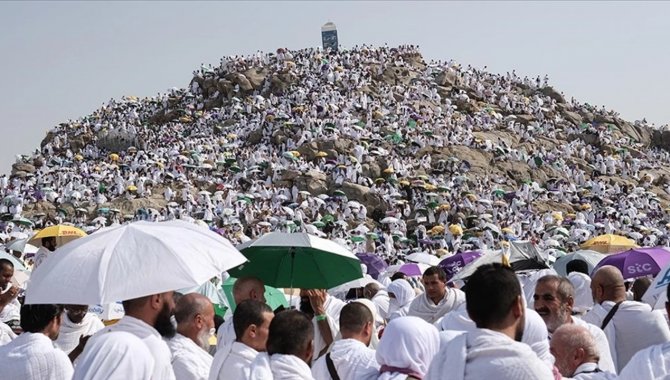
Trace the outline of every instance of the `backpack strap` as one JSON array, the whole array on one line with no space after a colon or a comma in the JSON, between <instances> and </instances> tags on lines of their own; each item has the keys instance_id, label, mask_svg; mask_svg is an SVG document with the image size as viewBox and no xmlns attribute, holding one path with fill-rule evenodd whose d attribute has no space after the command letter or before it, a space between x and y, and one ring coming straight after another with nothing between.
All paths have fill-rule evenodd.
<instances>
[{"instance_id":1,"label":"backpack strap","mask_svg":"<svg viewBox=\"0 0 670 380\"><path fill-rule=\"evenodd\" d=\"M330 356L329 352L327 355L326 353L325 359L328 371L332 380L340 380L340 378L337 372L333 362Z\"/></svg>"},{"instance_id":2,"label":"backpack strap","mask_svg":"<svg viewBox=\"0 0 670 380\"><path fill-rule=\"evenodd\" d=\"M611 320L617 311L620 305L623 301L619 301L621 302L616 303L609 312L604 319L601 325L601 329L603 329L604 330Z\"/></svg>"}]
</instances>

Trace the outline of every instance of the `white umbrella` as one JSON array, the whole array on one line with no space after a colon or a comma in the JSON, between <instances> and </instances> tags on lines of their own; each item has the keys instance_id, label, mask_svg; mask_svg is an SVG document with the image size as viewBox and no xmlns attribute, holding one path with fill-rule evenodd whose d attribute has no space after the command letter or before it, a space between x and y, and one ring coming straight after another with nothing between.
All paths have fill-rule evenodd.
<instances>
[{"instance_id":1,"label":"white umbrella","mask_svg":"<svg viewBox=\"0 0 670 380\"><path fill-rule=\"evenodd\" d=\"M121 302L115 302L113 303L103 304L99 304L90 306L88 312L92 313L98 316L102 320L108 321L109 320L114 320L122 318L125 314L125 311Z\"/></svg>"},{"instance_id":2,"label":"white umbrella","mask_svg":"<svg viewBox=\"0 0 670 380\"><path fill-rule=\"evenodd\" d=\"M399 222L399 219L392 217L386 217L382 219L381 222L382 223L386 224L397 223Z\"/></svg>"},{"instance_id":3,"label":"white umbrella","mask_svg":"<svg viewBox=\"0 0 670 380\"><path fill-rule=\"evenodd\" d=\"M10 251L16 251L24 253L36 253L38 249L36 246L27 243L27 239L19 239L12 241L6 248Z\"/></svg>"},{"instance_id":4,"label":"white umbrella","mask_svg":"<svg viewBox=\"0 0 670 380\"><path fill-rule=\"evenodd\" d=\"M409 255L405 258L409 261L424 264L431 266L436 266L440 263L440 259L433 255L423 252L417 252Z\"/></svg>"},{"instance_id":5,"label":"white umbrella","mask_svg":"<svg viewBox=\"0 0 670 380\"><path fill-rule=\"evenodd\" d=\"M219 274L245 262L245 258L226 239L211 231L192 224L177 220L168 222L138 222L103 229L91 235L76 240L64 246L51 255L33 272L26 293L26 303L32 304L49 303L76 304L105 304L199 285Z\"/></svg>"},{"instance_id":6,"label":"white umbrella","mask_svg":"<svg viewBox=\"0 0 670 380\"><path fill-rule=\"evenodd\" d=\"M661 270L647 290L643 296L642 301L650 305L654 309L664 309L667 301L667 288L670 283L670 264Z\"/></svg>"}]
</instances>

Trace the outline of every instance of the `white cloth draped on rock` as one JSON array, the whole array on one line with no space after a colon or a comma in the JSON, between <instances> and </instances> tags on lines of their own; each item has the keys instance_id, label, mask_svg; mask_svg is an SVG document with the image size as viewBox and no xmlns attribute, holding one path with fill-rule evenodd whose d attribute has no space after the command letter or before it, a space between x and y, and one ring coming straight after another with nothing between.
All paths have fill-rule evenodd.
<instances>
[{"instance_id":1,"label":"white cloth draped on rock","mask_svg":"<svg viewBox=\"0 0 670 380\"><path fill-rule=\"evenodd\" d=\"M670 377L670 342L652 346L637 352L623 369L620 373L618 379L623 380L654 379L666 379Z\"/></svg>"},{"instance_id":2,"label":"white cloth draped on rock","mask_svg":"<svg viewBox=\"0 0 670 380\"><path fill-rule=\"evenodd\" d=\"M153 376L154 362L153 356L141 339L130 333L123 331L103 334L94 340L87 342L84 352L78 359L74 374L73 380L95 380L99 379L114 380L128 380L133 379L140 380L159 379Z\"/></svg>"},{"instance_id":3,"label":"white cloth draped on rock","mask_svg":"<svg viewBox=\"0 0 670 380\"><path fill-rule=\"evenodd\" d=\"M168 346L172 354L172 365L176 379L204 380L208 380L213 358L209 353L197 345L192 339L177 333L173 338L167 341Z\"/></svg>"},{"instance_id":4,"label":"white cloth draped on rock","mask_svg":"<svg viewBox=\"0 0 670 380\"><path fill-rule=\"evenodd\" d=\"M249 377L251 364L258 354L256 350L240 342L233 342L230 346L225 346L216 352L212 365L210 373L209 380L226 380L245 379Z\"/></svg>"},{"instance_id":5,"label":"white cloth draped on rock","mask_svg":"<svg viewBox=\"0 0 670 380\"><path fill-rule=\"evenodd\" d=\"M376 360L376 354L375 350L368 348L360 341L353 339L345 339L334 342L329 354L338 375L341 380L367 380L376 379L380 367ZM311 370L314 378L318 380L332 380L328 369L325 356L321 356L313 365Z\"/></svg>"},{"instance_id":6,"label":"white cloth draped on rock","mask_svg":"<svg viewBox=\"0 0 670 380\"><path fill-rule=\"evenodd\" d=\"M376 355L377 361L381 367L378 380L386 380L405 379L409 373L415 373L419 378L425 375L432 360L439 349L439 334L437 329L432 325L417 317L406 316L392 320L384 331ZM392 369L402 369L404 372Z\"/></svg>"},{"instance_id":7,"label":"white cloth draped on rock","mask_svg":"<svg viewBox=\"0 0 670 380\"><path fill-rule=\"evenodd\" d=\"M514 380L523 379L548 380L555 379L552 371L535 353L529 346L515 341L506 335L492 330L478 328L473 331L465 332L459 335L453 336L441 345L440 351L435 357L424 380L455 380L478 379Z\"/></svg>"},{"instance_id":8,"label":"white cloth draped on rock","mask_svg":"<svg viewBox=\"0 0 670 380\"><path fill-rule=\"evenodd\" d=\"M427 295L427 293L418 296L410 303L408 314L410 316L415 316L423 319L430 324L434 323L451 311L459 307L460 305L465 303L465 295L461 290L447 287L445 295L436 305Z\"/></svg>"},{"instance_id":9,"label":"white cloth draped on rock","mask_svg":"<svg viewBox=\"0 0 670 380\"><path fill-rule=\"evenodd\" d=\"M250 369L250 375L248 380L314 380L309 366L301 359L295 356L291 355L275 354L270 356L266 353L260 353L252 363Z\"/></svg>"},{"instance_id":10,"label":"white cloth draped on rock","mask_svg":"<svg viewBox=\"0 0 670 380\"><path fill-rule=\"evenodd\" d=\"M67 312L63 312L61 320L62 322L57 340L55 342L56 346L68 354L76 348L79 343L80 336L90 336L94 334L98 331L104 328L104 325L97 316L91 313L86 313L81 323L75 323L71 321L67 315Z\"/></svg>"},{"instance_id":11,"label":"white cloth draped on rock","mask_svg":"<svg viewBox=\"0 0 670 380\"><path fill-rule=\"evenodd\" d=\"M35 333L25 332L10 342L0 347L0 378L5 379L58 380L70 380L73 373L73 368L69 359L66 354L54 346L53 341L48 337L41 333Z\"/></svg>"}]
</instances>

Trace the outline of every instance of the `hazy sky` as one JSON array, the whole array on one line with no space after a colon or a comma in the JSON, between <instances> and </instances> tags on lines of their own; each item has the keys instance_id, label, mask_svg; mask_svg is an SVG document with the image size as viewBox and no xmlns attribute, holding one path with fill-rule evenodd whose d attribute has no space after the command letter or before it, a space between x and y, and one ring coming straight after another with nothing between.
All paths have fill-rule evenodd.
<instances>
[{"instance_id":1,"label":"hazy sky","mask_svg":"<svg viewBox=\"0 0 670 380\"><path fill-rule=\"evenodd\" d=\"M8 172L15 156L35 149L51 127L67 119L87 115L106 101L126 95L150 96L174 86L183 87L190 81L192 71L204 63L216 63L223 55L252 53L258 50L273 51L279 47L300 48L320 45L320 26L328 20L337 24L340 44L347 46L366 43L377 45L419 44L425 58L452 59L502 73L516 69L519 74L532 76L548 74L552 85L579 100L615 109L629 120L645 118L658 124L670 122L670 101L665 90L669 87L670 50L666 47L670 38L670 3L662 2L481 2L323 2L319 1L281 2L49 2L0 2L0 131L1 135L0 172Z\"/></svg>"}]
</instances>

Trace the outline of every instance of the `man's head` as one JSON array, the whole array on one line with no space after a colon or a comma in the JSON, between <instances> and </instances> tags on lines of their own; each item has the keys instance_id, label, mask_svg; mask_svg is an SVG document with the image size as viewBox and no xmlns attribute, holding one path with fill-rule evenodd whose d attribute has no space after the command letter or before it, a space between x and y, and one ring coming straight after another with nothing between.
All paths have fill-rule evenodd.
<instances>
[{"instance_id":1,"label":"man's head","mask_svg":"<svg viewBox=\"0 0 670 380\"><path fill-rule=\"evenodd\" d=\"M306 363L310 363L312 358L314 330L311 320L302 312L295 310L289 310L277 314L270 324L269 334L267 342L267 351L269 355L278 354L293 355L300 358Z\"/></svg>"},{"instance_id":2,"label":"man's head","mask_svg":"<svg viewBox=\"0 0 670 380\"><path fill-rule=\"evenodd\" d=\"M359 302L350 302L342 308L339 321L340 329L343 339L356 339L368 346L372 337L374 318L367 306Z\"/></svg>"},{"instance_id":3,"label":"man's head","mask_svg":"<svg viewBox=\"0 0 670 380\"><path fill-rule=\"evenodd\" d=\"M635 280L632 285L633 299L635 301L642 302L642 298L643 296L650 286L652 281L649 277L642 277Z\"/></svg>"},{"instance_id":4,"label":"man's head","mask_svg":"<svg viewBox=\"0 0 670 380\"><path fill-rule=\"evenodd\" d=\"M14 267L13 263L9 260L5 259L0 259L0 289L3 290L11 283L11 280L14 274Z\"/></svg>"},{"instance_id":5,"label":"man's head","mask_svg":"<svg viewBox=\"0 0 670 380\"><path fill-rule=\"evenodd\" d=\"M422 277L422 281L426 292L426 296L434 302L437 303L445 296L446 292L446 286L447 280L445 271L441 268L437 266L427 268Z\"/></svg>"},{"instance_id":6,"label":"man's head","mask_svg":"<svg viewBox=\"0 0 670 380\"><path fill-rule=\"evenodd\" d=\"M21 306L20 315L21 319L20 324L24 332L37 333L42 333L49 337L52 340L56 340L58 337L61 324L61 314L63 310L62 305L48 304L41 304L31 305L25 304Z\"/></svg>"},{"instance_id":7,"label":"man's head","mask_svg":"<svg viewBox=\"0 0 670 380\"><path fill-rule=\"evenodd\" d=\"M57 246L56 237L46 237L41 239L41 242L42 246L53 252L54 251L56 250Z\"/></svg>"},{"instance_id":8,"label":"man's head","mask_svg":"<svg viewBox=\"0 0 670 380\"><path fill-rule=\"evenodd\" d=\"M197 345L205 350L209 350L209 337L213 334L214 326L214 309L212 303L206 296L196 293L191 293L179 297L174 310L174 315L177 322L177 332L193 340Z\"/></svg>"},{"instance_id":9,"label":"man's head","mask_svg":"<svg viewBox=\"0 0 670 380\"><path fill-rule=\"evenodd\" d=\"M570 322L572 311L574 304L574 288L568 279L553 275L547 275L538 280L535 288L534 301L534 306L535 310L542 318L547 326L549 332L554 332L559 326Z\"/></svg>"},{"instance_id":10,"label":"man's head","mask_svg":"<svg viewBox=\"0 0 670 380\"><path fill-rule=\"evenodd\" d=\"M250 299L256 300L265 303L266 301L264 295L265 290L264 285L262 281L254 277L244 277L237 279L233 286L233 295L236 306L240 303L245 300Z\"/></svg>"},{"instance_id":11,"label":"man's head","mask_svg":"<svg viewBox=\"0 0 670 380\"><path fill-rule=\"evenodd\" d=\"M375 282L372 282L364 286L364 297L368 299L372 299L378 292L380 289L379 284Z\"/></svg>"},{"instance_id":12,"label":"man's head","mask_svg":"<svg viewBox=\"0 0 670 380\"><path fill-rule=\"evenodd\" d=\"M555 365L563 377L572 377L576 369L581 365L585 363L598 363L599 359L599 354L594 340L590 332L584 327L574 324L566 324L559 327L554 333L550 342L550 350L555 359Z\"/></svg>"},{"instance_id":13,"label":"man's head","mask_svg":"<svg viewBox=\"0 0 670 380\"><path fill-rule=\"evenodd\" d=\"M176 332L176 328L172 323L171 318L174 314L175 304L174 291L146 296L130 300L123 301L123 305L126 315L139 319L152 326L164 337L170 338L174 336Z\"/></svg>"},{"instance_id":14,"label":"man's head","mask_svg":"<svg viewBox=\"0 0 670 380\"><path fill-rule=\"evenodd\" d=\"M569 274L573 272L583 273L584 274L589 275L589 270L588 265L584 260L578 259L573 259L566 264L566 270L567 274Z\"/></svg>"},{"instance_id":15,"label":"man's head","mask_svg":"<svg viewBox=\"0 0 670 380\"><path fill-rule=\"evenodd\" d=\"M626 290L623 277L619 269L613 266L607 265L598 269L592 276L591 288L594 301L598 304L600 304L605 301L609 301L618 302L626 300Z\"/></svg>"},{"instance_id":16,"label":"man's head","mask_svg":"<svg viewBox=\"0 0 670 380\"><path fill-rule=\"evenodd\" d=\"M233 324L236 336L236 341L244 344L259 352L266 351L266 347L269 333L269 328L274 316L272 309L264 303L254 300L246 300L238 304L233 315Z\"/></svg>"},{"instance_id":17,"label":"man's head","mask_svg":"<svg viewBox=\"0 0 670 380\"><path fill-rule=\"evenodd\" d=\"M406 274L405 274L401 272L397 272L393 274L390 279L392 281L394 281L398 279L405 279L407 278Z\"/></svg>"},{"instance_id":18,"label":"man's head","mask_svg":"<svg viewBox=\"0 0 670 380\"><path fill-rule=\"evenodd\" d=\"M68 318L72 323L78 324L82 322L89 308L88 305L64 305L65 310Z\"/></svg>"},{"instance_id":19,"label":"man's head","mask_svg":"<svg viewBox=\"0 0 670 380\"><path fill-rule=\"evenodd\" d=\"M525 310L521 296L521 288L514 272L510 268L498 263L483 265L477 269L469 279L465 288L467 312L478 328L485 328L502 332L519 342L522 338L525 319Z\"/></svg>"}]
</instances>

